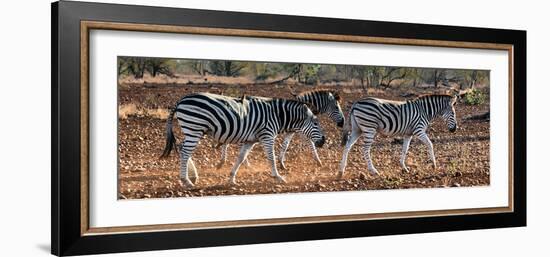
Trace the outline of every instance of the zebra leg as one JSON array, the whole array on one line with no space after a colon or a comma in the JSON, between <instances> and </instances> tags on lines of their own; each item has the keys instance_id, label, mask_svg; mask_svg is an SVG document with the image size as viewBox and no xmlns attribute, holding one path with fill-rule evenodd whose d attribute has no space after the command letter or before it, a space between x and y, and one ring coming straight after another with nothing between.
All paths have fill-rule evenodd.
<instances>
[{"instance_id":1,"label":"zebra leg","mask_svg":"<svg viewBox=\"0 0 550 257\"><path fill-rule=\"evenodd\" d=\"M412 136L408 136L403 138L403 146L400 160L400 164L403 171L407 173L409 172L409 170L406 166L405 160L406 162L406 157Z\"/></svg>"},{"instance_id":2,"label":"zebra leg","mask_svg":"<svg viewBox=\"0 0 550 257\"><path fill-rule=\"evenodd\" d=\"M356 129L353 129L351 135L350 135L343 152L343 156L340 165L340 169L338 175L338 179L342 178L346 167L347 165L347 160L349 152L361 135L361 131Z\"/></svg>"},{"instance_id":3,"label":"zebra leg","mask_svg":"<svg viewBox=\"0 0 550 257\"><path fill-rule=\"evenodd\" d=\"M188 166L190 158L198 143L202 135L197 137L193 136L186 136L181 146L180 155L180 179L184 185L189 187L193 187L194 185L189 178L188 173ZM195 165L191 162L193 167Z\"/></svg>"},{"instance_id":4,"label":"zebra leg","mask_svg":"<svg viewBox=\"0 0 550 257\"><path fill-rule=\"evenodd\" d=\"M266 138L260 139L263 145L266 156L271 165L272 177L274 177L277 181L282 183L286 183L285 179L278 173L276 165L276 160L274 152L274 138L270 136Z\"/></svg>"},{"instance_id":5,"label":"zebra leg","mask_svg":"<svg viewBox=\"0 0 550 257\"><path fill-rule=\"evenodd\" d=\"M229 183L232 184L236 184L236 178L237 172L239 168L246 158L250 151L253 147L255 143L245 143L241 148L238 158L231 171Z\"/></svg>"},{"instance_id":6,"label":"zebra leg","mask_svg":"<svg viewBox=\"0 0 550 257\"><path fill-rule=\"evenodd\" d=\"M229 145L230 144L224 144L223 146L222 144L221 154L221 158L217 165L216 164L216 169L218 169L222 168L225 163L227 159L227 152Z\"/></svg>"},{"instance_id":7,"label":"zebra leg","mask_svg":"<svg viewBox=\"0 0 550 257\"><path fill-rule=\"evenodd\" d=\"M247 168L250 168L251 166L251 165L248 158L248 153L244 160L244 163ZM255 143L254 142L249 151L249 154L251 150L252 152L253 147L257 144Z\"/></svg>"},{"instance_id":8,"label":"zebra leg","mask_svg":"<svg viewBox=\"0 0 550 257\"><path fill-rule=\"evenodd\" d=\"M313 154L313 156L318 165L318 166L322 167L323 166L318 154L317 150L315 146L315 143L313 141L309 140L310 144L310 147Z\"/></svg>"},{"instance_id":9,"label":"zebra leg","mask_svg":"<svg viewBox=\"0 0 550 257\"><path fill-rule=\"evenodd\" d=\"M433 145L431 141L428 137L426 133L423 133L417 137L428 147L429 152L429 156L432 162L432 167L435 171L437 169L437 165L433 148Z\"/></svg>"},{"instance_id":10,"label":"zebra leg","mask_svg":"<svg viewBox=\"0 0 550 257\"><path fill-rule=\"evenodd\" d=\"M286 153L287 150L291 141L292 140L295 133L289 133L285 138L281 148L281 151L279 157L281 169L286 170L286 167L284 163L286 159L285 157Z\"/></svg>"},{"instance_id":11,"label":"zebra leg","mask_svg":"<svg viewBox=\"0 0 550 257\"><path fill-rule=\"evenodd\" d=\"M244 161L245 166L248 168L252 167L251 166L250 162L249 161L247 157Z\"/></svg>"},{"instance_id":12,"label":"zebra leg","mask_svg":"<svg viewBox=\"0 0 550 257\"><path fill-rule=\"evenodd\" d=\"M376 129L372 128L366 128L365 131L365 135L364 144L365 142L364 149L364 158L366 159L368 167L369 172L374 175L379 175L379 173L376 168L375 168L371 159L370 150L377 132Z\"/></svg>"},{"instance_id":13,"label":"zebra leg","mask_svg":"<svg viewBox=\"0 0 550 257\"><path fill-rule=\"evenodd\" d=\"M190 177L190 179L193 184L196 184L198 180L198 175L196 167L192 159L193 158L189 158L189 164L193 172L193 173Z\"/></svg>"}]
</instances>

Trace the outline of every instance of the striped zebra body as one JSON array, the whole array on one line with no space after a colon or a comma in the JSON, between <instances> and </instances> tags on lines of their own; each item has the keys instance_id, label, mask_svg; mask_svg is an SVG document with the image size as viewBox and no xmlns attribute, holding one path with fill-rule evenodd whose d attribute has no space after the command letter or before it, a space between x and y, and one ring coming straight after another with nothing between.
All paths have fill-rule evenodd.
<instances>
[{"instance_id":1,"label":"striped zebra body","mask_svg":"<svg viewBox=\"0 0 550 257\"><path fill-rule=\"evenodd\" d=\"M180 148L180 177L183 183L189 186L194 186L188 175L188 166L192 167L196 183L197 173L191 158L192 154L203 135L210 135L213 139L221 144L237 143L242 145L238 159L232 169L230 182L235 183L235 179L238 169L255 143L260 142L263 146L268 159L271 163L272 169L272 176L279 180L284 181L276 169L273 147L275 137L280 133L291 132L301 132L321 147L324 142L324 136L321 131L317 119L311 110L303 103L292 100L252 97L235 98L207 93L198 93L185 96L177 104L170 114L167 123L167 135L166 146L162 157L168 156L175 143L175 139L172 129L172 121L174 114L185 136Z\"/></svg>"},{"instance_id":2,"label":"striped zebra body","mask_svg":"<svg viewBox=\"0 0 550 257\"><path fill-rule=\"evenodd\" d=\"M298 94L293 94L296 100L309 104L315 114L326 114L336 123L338 127L343 127L344 123L344 115L340 106L340 96L335 92L327 90L315 90L313 91L309 91ZM291 132L286 135L282 145L280 154L279 155L279 162L282 169L286 169L285 162L285 158L287 150L295 134L296 133ZM217 166L218 169L222 167L225 163L227 158L227 151L229 144L222 145L221 155L221 159ZM321 166L322 164L320 159L314 142L309 139L309 146L317 163ZM247 158L244 162L246 166L250 166Z\"/></svg>"},{"instance_id":3,"label":"striped zebra body","mask_svg":"<svg viewBox=\"0 0 550 257\"><path fill-rule=\"evenodd\" d=\"M345 146L342 160L340 166L339 177L343 176L344 171L347 164L347 157L351 148L362 135L364 136L364 156L367 161L368 169L372 174L379 174L371 160L370 153L370 149L374 141L376 134L379 133L390 136L404 136L403 145L401 154L400 165L405 172L409 171L405 164L406 156L412 136L419 138L428 148L434 170L437 166L432 143L427 134L427 130L431 121L435 118L441 117L446 121L448 129L452 132L456 131L457 127L456 115L454 107L457 99L455 96L443 95L429 95L416 98L416 99L403 102L399 101L392 101L375 98L368 98L357 101L352 106L349 113L350 117L344 129L342 142Z\"/></svg>"}]
</instances>

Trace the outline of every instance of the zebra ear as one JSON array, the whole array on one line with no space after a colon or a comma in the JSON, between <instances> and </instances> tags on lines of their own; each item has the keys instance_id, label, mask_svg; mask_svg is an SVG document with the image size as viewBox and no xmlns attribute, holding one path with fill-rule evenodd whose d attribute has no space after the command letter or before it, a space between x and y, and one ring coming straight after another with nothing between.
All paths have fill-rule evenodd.
<instances>
[{"instance_id":1,"label":"zebra ear","mask_svg":"<svg viewBox=\"0 0 550 257\"><path fill-rule=\"evenodd\" d=\"M341 99L341 98L338 92L334 92L332 93L336 101L340 101Z\"/></svg>"}]
</instances>

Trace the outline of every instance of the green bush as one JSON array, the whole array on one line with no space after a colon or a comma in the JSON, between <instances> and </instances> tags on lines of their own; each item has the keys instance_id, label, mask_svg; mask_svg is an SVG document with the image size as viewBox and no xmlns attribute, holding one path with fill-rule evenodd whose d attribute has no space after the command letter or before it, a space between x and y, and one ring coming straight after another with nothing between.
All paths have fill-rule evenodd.
<instances>
[{"instance_id":1,"label":"green bush","mask_svg":"<svg viewBox=\"0 0 550 257\"><path fill-rule=\"evenodd\" d=\"M473 90L465 94L464 98L464 103L468 105L479 105L485 103L487 99L487 97L485 93L478 89L473 89Z\"/></svg>"}]
</instances>

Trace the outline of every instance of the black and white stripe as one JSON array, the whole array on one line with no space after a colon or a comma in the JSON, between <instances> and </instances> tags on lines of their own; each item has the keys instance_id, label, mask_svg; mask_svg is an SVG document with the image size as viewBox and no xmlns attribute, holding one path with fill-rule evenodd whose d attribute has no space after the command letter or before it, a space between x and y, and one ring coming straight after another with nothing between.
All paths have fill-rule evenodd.
<instances>
[{"instance_id":1,"label":"black and white stripe","mask_svg":"<svg viewBox=\"0 0 550 257\"><path fill-rule=\"evenodd\" d=\"M441 117L446 121L448 129L452 132L456 131L457 127L456 115L454 106L458 97L446 95L428 95L419 97L413 100L403 102L399 101L392 101L375 98L368 98L357 101L352 106L349 113L350 117L344 129L342 142L345 146L342 160L340 166L339 177L343 175L347 162L347 157L351 148L356 142L359 137L363 134L365 143L364 148L364 156L367 162L368 170L374 174L379 174L371 161L370 154L370 149L376 134L379 133L390 136L397 135L403 135L404 139L400 162L401 166L404 171L408 172L405 162L406 156L412 136L419 138L428 148L430 157L432 161L434 169L437 167L432 144L427 134L427 130L430 123L435 117Z\"/></svg>"},{"instance_id":2,"label":"black and white stripe","mask_svg":"<svg viewBox=\"0 0 550 257\"><path fill-rule=\"evenodd\" d=\"M312 91L309 91L298 94L293 94L296 100L309 104L315 114L328 114L331 120L335 122L338 127L343 127L344 123L344 115L340 106L340 97L337 92L326 90L316 90ZM285 158L287 150L295 134L292 132L286 135L282 145L279 157L281 168L286 170L285 162ZM217 165L218 170L225 164L227 157L227 149L229 145L227 144L222 146L221 157L220 161ZM314 142L310 140L310 148L317 163L321 166L322 164ZM250 166L248 160L245 160L245 165Z\"/></svg>"},{"instance_id":3,"label":"black and white stripe","mask_svg":"<svg viewBox=\"0 0 550 257\"><path fill-rule=\"evenodd\" d=\"M314 113L319 114L328 114L329 118L339 127L343 127L345 119L344 120L344 115L340 106L340 97L337 92L326 90L316 90L312 91L304 92L294 96L299 101L307 103L312 106ZM279 158L282 169L286 169L284 164L285 160L286 152L295 133L289 133L285 138L281 150ZM322 164L314 143L310 140L310 148L313 154L313 157L320 167Z\"/></svg>"},{"instance_id":4,"label":"black and white stripe","mask_svg":"<svg viewBox=\"0 0 550 257\"><path fill-rule=\"evenodd\" d=\"M299 132L303 134L320 147L324 144L325 138L320 128L318 120L308 106L301 102L294 100L279 99L259 97L249 97L237 98L207 93L197 93L183 97L171 112L167 122L167 129L166 146L162 156L165 157L169 155L175 143L175 138L172 129L172 118L175 114L185 137L180 148L180 177L183 183L189 186L194 186L188 175L188 163L193 170L196 183L197 173L196 169L191 159L192 154L201 138L206 134L210 135L213 139L221 144L227 144L234 143L242 145L238 159L232 168L230 182L235 184L235 179L238 169L255 143L260 142L263 146L272 168L272 176L284 183L284 179L279 174L276 167L273 147L275 138L279 133L294 132Z\"/></svg>"}]
</instances>

